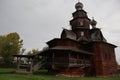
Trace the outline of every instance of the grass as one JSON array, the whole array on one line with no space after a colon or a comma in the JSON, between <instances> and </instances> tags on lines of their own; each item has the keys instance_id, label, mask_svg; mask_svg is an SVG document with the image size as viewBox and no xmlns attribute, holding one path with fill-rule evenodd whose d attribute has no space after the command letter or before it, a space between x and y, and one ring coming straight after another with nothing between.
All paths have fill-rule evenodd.
<instances>
[{"instance_id":1,"label":"grass","mask_svg":"<svg viewBox=\"0 0 120 80\"><path fill-rule=\"evenodd\" d=\"M10 68L0 68L0 73L9 73L14 71L14 69Z\"/></svg>"},{"instance_id":2,"label":"grass","mask_svg":"<svg viewBox=\"0 0 120 80\"><path fill-rule=\"evenodd\" d=\"M25 75L13 74L0 74L0 80L120 80L120 77L108 77L104 78L98 77L100 78L94 77L58 77L54 76L44 75L38 74L40 75L36 74L38 75L31 75L33 74L29 75ZM0 68L0 72L9 72L13 71L13 69Z\"/></svg>"},{"instance_id":3,"label":"grass","mask_svg":"<svg viewBox=\"0 0 120 80\"><path fill-rule=\"evenodd\" d=\"M69 78L71 77L59 77L53 76L49 76L45 75L47 76L43 75L45 76L41 75L25 75L11 74L3 74L1 75L0 76L0 80L120 80L120 77L115 77L109 78L111 77L107 78L97 78L93 77L92 79L92 77L88 78L90 77L86 78L88 77L83 78L77 77Z\"/></svg>"}]
</instances>

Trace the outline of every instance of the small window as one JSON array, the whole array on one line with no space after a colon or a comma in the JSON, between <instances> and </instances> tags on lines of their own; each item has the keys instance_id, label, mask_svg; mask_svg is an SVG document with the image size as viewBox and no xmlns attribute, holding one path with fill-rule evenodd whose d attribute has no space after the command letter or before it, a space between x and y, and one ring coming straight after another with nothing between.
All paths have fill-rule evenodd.
<instances>
[{"instance_id":1,"label":"small window","mask_svg":"<svg viewBox=\"0 0 120 80\"><path fill-rule=\"evenodd\" d=\"M83 22L80 22L80 26L83 26Z\"/></svg>"},{"instance_id":2,"label":"small window","mask_svg":"<svg viewBox=\"0 0 120 80\"><path fill-rule=\"evenodd\" d=\"M82 30L81 35L82 36L84 36L84 32Z\"/></svg>"}]
</instances>

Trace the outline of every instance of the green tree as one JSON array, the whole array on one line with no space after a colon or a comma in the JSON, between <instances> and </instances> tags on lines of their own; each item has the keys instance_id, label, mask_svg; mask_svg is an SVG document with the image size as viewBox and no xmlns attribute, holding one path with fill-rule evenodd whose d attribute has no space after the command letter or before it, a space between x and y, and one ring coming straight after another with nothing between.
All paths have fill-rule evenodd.
<instances>
[{"instance_id":1,"label":"green tree","mask_svg":"<svg viewBox=\"0 0 120 80\"><path fill-rule=\"evenodd\" d=\"M28 50L27 55L33 54L39 52L39 49L33 49L29 51Z\"/></svg>"},{"instance_id":2,"label":"green tree","mask_svg":"<svg viewBox=\"0 0 120 80\"><path fill-rule=\"evenodd\" d=\"M15 32L11 33L10 33L7 35L0 36L0 55L2 56L3 60L4 63L8 63L7 64L12 62L14 58L13 57L14 54L16 54L20 53L20 49L21 49L23 44L23 40L21 40L19 34Z\"/></svg>"},{"instance_id":3,"label":"green tree","mask_svg":"<svg viewBox=\"0 0 120 80\"><path fill-rule=\"evenodd\" d=\"M32 53L35 53L40 51L37 49L32 49Z\"/></svg>"},{"instance_id":4,"label":"green tree","mask_svg":"<svg viewBox=\"0 0 120 80\"><path fill-rule=\"evenodd\" d=\"M26 49L25 48L21 48L20 52L18 52L22 55L25 53Z\"/></svg>"}]
</instances>

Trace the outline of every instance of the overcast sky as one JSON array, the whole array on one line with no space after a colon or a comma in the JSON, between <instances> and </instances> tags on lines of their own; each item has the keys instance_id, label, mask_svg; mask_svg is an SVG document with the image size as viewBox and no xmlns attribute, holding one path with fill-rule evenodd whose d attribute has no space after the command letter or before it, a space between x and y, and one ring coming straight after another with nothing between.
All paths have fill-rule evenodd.
<instances>
[{"instance_id":1,"label":"overcast sky","mask_svg":"<svg viewBox=\"0 0 120 80\"><path fill-rule=\"evenodd\" d=\"M24 49L25 47L27 51L34 49L33 48L41 50L44 46L46 46L45 42L46 42L54 38L59 38L63 27L70 29L69 22L72 18L72 14L75 10L75 4L79 1L77 0L0 0L0 35L8 34L9 33L13 32L17 32L24 41ZM116 53L117 61L118 62L120 63L120 19L120 0L80 0L84 5L84 9L88 14L88 15L91 20L93 16L98 23L97 26L97 27L102 29L103 35L104 35L108 42L114 44L118 46L116 49Z\"/></svg>"}]
</instances>

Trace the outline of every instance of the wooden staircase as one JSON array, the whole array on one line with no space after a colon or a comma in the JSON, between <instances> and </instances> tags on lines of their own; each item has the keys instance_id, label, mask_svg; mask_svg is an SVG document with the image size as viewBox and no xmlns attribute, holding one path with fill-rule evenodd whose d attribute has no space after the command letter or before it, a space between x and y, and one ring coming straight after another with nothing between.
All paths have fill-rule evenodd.
<instances>
[{"instance_id":1,"label":"wooden staircase","mask_svg":"<svg viewBox=\"0 0 120 80\"><path fill-rule=\"evenodd\" d=\"M45 63L45 61L43 60L41 61L40 61L34 64L33 67L33 72L37 71L38 70L43 67L43 66Z\"/></svg>"}]
</instances>

